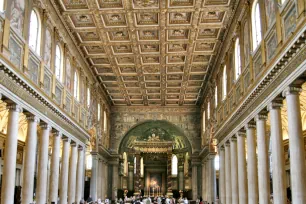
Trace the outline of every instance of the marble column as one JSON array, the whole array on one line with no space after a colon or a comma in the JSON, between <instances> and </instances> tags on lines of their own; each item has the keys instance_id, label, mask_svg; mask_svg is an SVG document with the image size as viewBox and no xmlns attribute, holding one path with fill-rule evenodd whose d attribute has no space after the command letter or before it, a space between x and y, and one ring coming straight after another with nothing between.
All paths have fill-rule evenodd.
<instances>
[{"instance_id":1,"label":"marble column","mask_svg":"<svg viewBox=\"0 0 306 204\"><path fill-rule=\"evenodd\" d=\"M95 152L91 152L92 158L92 167L91 171L90 188L90 194L93 200L97 200L97 170L98 162L97 153Z\"/></svg>"},{"instance_id":2,"label":"marble column","mask_svg":"<svg viewBox=\"0 0 306 204\"><path fill-rule=\"evenodd\" d=\"M290 156L290 172L291 180L292 200L294 204L302 204L306 203L306 179L305 158L304 141L301 115L299 94L302 88L296 87L288 87L284 90L283 94L286 98L287 105L288 123L289 142Z\"/></svg>"},{"instance_id":3,"label":"marble column","mask_svg":"<svg viewBox=\"0 0 306 204\"><path fill-rule=\"evenodd\" d=\"M231 142L230 152L231 150L231 176L232 180L231 184L232 190L232 203L234 204L238 204L238 199L239 195L238 190L238 172L237 155L237 139L234 135L231 139L230 144Z\"/></svg>"},{"instance_id":4,"label":"marble column","mask_svg":"<svg viewBox=\"0 0 306 204\"><path fill-rule=\"evenodd\" d=\"M248 123L245 127L246 131L247 143L247 165L248 185L248 204L258 204L258 185L257 164L256 146L255 129L255 124L251 123Z\"/></svg>"},{"instance_id":5,"label":"marble column","mask_svg":"<svg viewBox=\"0 0 306 204\"><path fill-rule=\"evenodd\" d=\"M227 142L225 144L225 173L226 191L225 189L226 195L226 204L231 204L232 199L231 186L231 166L230 147L231 149L230 144L231 143Z\"/></svg>"},{"instance_id":6,"label":"marble column","mask_svg":"<svg viewBox=\"0 0 306 204\"><path fill-rule=\"evenodd\" d=\"M97 190L97 195L98 199L102 197L102 173L103 175L102 166L102 161L100 158L98 161L98 175Z\"/></svg>"},{"instance_id":7,"label":"marble column","mask_svg":"<svg viewBox=\"0 0 306 204\"><path fill-rule=\"evenodd\" d=\"M286 188L285 165L284 157L283 138L282 133L281 112L281 108L282 106L281 101L273 101L275 102L271 102L268 106L268 110L270 115L270 128L271 132L272 150L272 167L273 189L273 197L274 203L281 204L285 204L287 203L286 192Z\"/></svg>"},{"instance_id":8,"label":"marble column","mask_svg":"<svg viewBox=\"0 0 306 204\"><path fill-rule=\"evenodd\" d=\"M209 160L210 159L206 158L206 167L205 165L206 171L206 176L205 174L206 178L205 180L206 182L205 186L206 186L205 196L205 200L208 201L210 192L209 177L210 177L209 164Z\"/></svg>"},{"instance_id":9,"label":"marble column","mask_svg":"<svg viewBox=\"0 0 306 204\"><path fill-rule=\"evenodd\" d=\"M215 156L216 155L213 154L209 155L209 172L209 197L208 202L211 203L215 203L216 197L216 179L215 162Z\"/></svg>"},{"instance_id":10,"label":"marble column","mask_svg":"<svg viewBox=\"0 0 306 204\"><path fill-rule=\"evenodd\" d=\"M184 188L184 166L183 165L179 165L178 168L179 183L179 190L182 190L183 192Z\"/></svg>"},{"instance_id":11,"label":"marble column","mask_svg":"<svg viewBox=\"0 0 306 204\"><path fill-rule=\"evenodd\" d=\"M197 166L196 164L192 164L192 199L195 200L196 200L198 195L197 182L198 178L197 173Z\"/></svg>"},{"instance_id":12,"label":"marble column","mask_svg":"<svg viewBox=\"0 0 306 204\"><path fill-rule=\"evenodd\" d=\"M128 189L129 191L133 191L134 189L134 167L133 163L129 165L128 166Z\"/></svg>"},{"instance_id":13,"label":"marble column","mask_svg":"<svg viewBox=\"0 0 306 204\"><path fill-rule=\"evenodd\" d=\"M41 127L41 132L39 140L38 151L39 156L38 157L38 164L37 181L36 196L36 200L37 204L45 204L47 201L47 185L48 171L47 173L48 165L48 157L49 137L51 128L52 127L45 123L42 123L40 127Z\"/></svg>"},{"instance_id":14,"label":"marble column","mask_svg":"<svg viewBox=\"0 0 306 204\"><path fill-rule=\"evenodd\" d=\"M256 124L257 136L258 158L258 178L259 200L259 204L269 204L270 202L270 188L269 167L269 163L268 146L266 134L266 124L267 116L263 114L260 114L256 116Z\"/></svg>"},{"instance_id":15,"label":"marble column","mask_svg":"<svg viewBox=\"0 0 306 204\"><path fill-rule=\"evenodd\" d=\"M22 204L26 204L34 202L33 201L34 180L35 166L36 157L37 137L37 126L39 122L39 118L35 116L30 113L26 113L26 116L28 124L27 134L25 146L24 165L23 177L22 194Z\"/></svg>"},{"instance_id":16,"label":"marble column","mask_svg":"<svg viewBox=\"0 0 306 204\"><path fill-rule=\"evenodd\" d=\"M168 151L167 156L167 194L168 196L172 196L173 195L172 190L172 151Z\"/></svg>"},{"instance_id":17,"label":"marble column","mask_svg":"<svg viewBox=\"0 0 306 204\"><path fill-rule=\"evenodd\" d=\"M112 190L112 199L115 200L117 199L118 182L119 173L118 172L118 164L113 164L113 172L112 185L113 189Z\"/></svg>"},{"instance_id":18,"label":"marble column","mask_svg":"<svg viewBox=\"0 0 306 204\"><path fill-rule=\"evenodd\" d=\"M69 165L69 170L68 187L68 204L72 204L75 203L75 198L76 198L75 194L76 186L76 178L77 158L78 154L77 145L75 142L72 142L71 145L71 149Z\"/></svg>"},{"instance_id":19,"label":"marble column","mask_svg":"<svg viewBox=\"0 0 306 204\"><path fill-rule=\"evenodd\" d=\"M239 203L242 204L247 203L248 201L248 195L247 176L247 171L246 158L245 139L246 135L244 131L238 131L237 135L237 139L238 159L238 181L239 199Z\"/></svg>"},{"instance_id":20,"label":"marble column","mask_svg":"<svg viewBox=\"0 0 306 204\"><path fill-rule=\"evenodd\" d=\"M83 197L82 186L84 178L83 176L84 168L84 148L81 146L79 146L78 149L78 157L77 168L76 185L76 193L75 197L76 203L79 203L82 197Z\"/></svg>"},{"instance_id":21,"label":"marble column","mask_svg":"<svg viewBox=\"0 0 306 204\"><path fill-rule=\"evenodd\" d=\"M225 184L226 186L225 177L225 151L224 146L221 146L219 150L219 168L220 166L219 174L219 194L220 194L219 198L219 202L221 203L225 203L225 195L226 197L225 190Z\"/></svg>"},{"instance_id":22,"label":"marble column","mask_svg":"<svg viewBox=\"0 0 306 204\"><path fill-rule=\"evenodd\" d=\"M4 158L3 167L2 183L1 192L1 204L13 204L14 202L14 194L16 171L16 162L17 152L18 136L18 132L19 116L22 111L22 107L16 104L8 104L7 108L9 109L8 119L7 132L7 136L5 142Z\"/></svg>"},{"instance_id":23,"label":"marble column","mask_svg":"<svg viewBox=\"0 0 306 204\"><path fill-rule=\"evenodd\" d=\"M202 165L202 196L205 201L205 196L206 198L205 194L207 190L206 187L206 170L207 172L206 167L206 162L207 164L206 160L203 160Z\"/></svg>"},{"instance_id":24,"label":"marble column","mask_svg":"<svg viewBox=\"0 0 306 204\"><path fill-rule=\"evenodd\" d=\"M61 167L60 192L60 203L63 204L67 204L68 180L69 159L70 141L70 140L68 137L64 136L62 140L62 156Z\"/></svg>"},{"instance_id":25,"label":"marble column","mask_svg":"<svg viewBox=\"0 0 306 204\"><path fill-rule=\"evenodd\" d=\"M54 132L53 130L53 144L52 148L51 165L50 173L49 194L49 202L57 202L58 196L58 192L59 174L59 169L60 151L60 145L61 133L55 130Z\"/></svg>"},{"instance_id":26,"label":"marble column","mask_svg":"<svg viewBox=\"0 0 306 204\"><path fill-rule=\"evenodd\" d=\"M140 190L139 188L140 182L139 178L140 180L140 154L138 151L135 155L136 159L136 171L134 170L136 173L134 177L134 195L138 196L140 194L139 190Z\"/></svg>"}]
</instances>

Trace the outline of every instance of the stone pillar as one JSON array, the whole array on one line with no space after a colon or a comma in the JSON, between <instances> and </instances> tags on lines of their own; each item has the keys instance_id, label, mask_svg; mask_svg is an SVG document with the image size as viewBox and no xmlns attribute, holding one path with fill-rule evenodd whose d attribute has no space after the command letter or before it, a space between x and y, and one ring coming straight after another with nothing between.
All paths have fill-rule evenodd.
<instances>
[{"instance_id":1,"label":"stone pillar","mask_svg":"<svg viewBox=\"0 0 306 204\"><path fill-rule=\"evenodd\" d=\"M77 159L78 159L77 157L78 155L77 144L73 142L72 144L71 142L71 152L69 166L69 171L68 196L68 204L73 204L75 201L76 195L75 197L76 183Z\"/></svg>"},{"instance_id":2,"label":"stone pillar","mask_svg":"<svg viewBox=\"0 0 306 204\"><path fill-rule=\"evenodd\" d=\"M225 144L225 173L226 191L226 204L231 204L232 199L231 186L231 165L230 148L230 144L231 143L227 142Z\"/></svg>"},{"instance_id":3,"label":"stone pillar","mask_svg":"<svg viewBox=\"0 0 306 204\"><path fill-rule=\"evenodd\" d=\"M48 165L48 157L49 137L51 128L52 127L45 123L41 123L41 131L38 148L38 155L39 153L38 160L38 166L37 179L36 198L36 202L39 204L41 203L44 204L47 202L47 185L48 171L47 173Z\"/></svg>"},{"instance_id":4,"label":"stone pillar","mask_svg":"<svg viewBox=\"0 0 306 204\"><path fill-rule=\"evenodd\" d=\"M140 181L139 183L140 179L139 181L140 177L140 154L138 151L135 155L136 159L136 173L134 177L134 195L138 196L140 194L139 190L141 189L139 189Z\"/></svg>"},{"instance_id":5,"label":"stone pillar","mask_svg":"<svg viewBox=\"0 0 306 204\"><path fill-rule=\"evenodd\" d=\"M26 204L34 202L33 201L34 179L35 168L37 139L37 126L39 121L38 117L35 116L30 113L26 113L28 125L26 141L25 147L24 166L23 176L22 195L22 204Z\"/></svg>"},{"instance_id":6,"label":"stone pillar","mask_svg":"<svg viewBox=\"0 0 306 204\"><path fill-rule=\"evenodd\" d=\"M61 167L60 192L60 203L63 204L67 204L68 181L68 177L69 159L70 141L70 140L68 137L64 136L62 140L62 158Z\"/></svg>"},{"instance_id":7,"label":"stone pillar","mask_svg":"<svg viewBox=\"0 0 306 204\"><path fill-rule=\"evenodd\" d=\"M232 180L231 184L232 188L232 203L238 203L238 199L239 195L238 190L238 174L237 151L237 139L234 135L231 139L230 144L231 142L230 152L231 150L231 176Z\"/></svg>"},{"instance_id":8,"label":"stone pillar","mask_svg":"<svg viewBox=\"0 0 306 204\"><path fill-rule=\"evenodd\" d=\"M299 93L302 89L295 87L289 87L283 91L283 95L286 96L287 107L288 121L289 144L290 154L290 172L291 180L292 200L294 204L302 204L306 203L306 179L305 158L304 141L303 134L301 114L300 106Z\"/></svg>"},{"instance_id":9,"label":"stone pillar","mask_svg":"<svg viewBox=\"0 0 306 204\"><path fill-rule=\"evenodd\" d=\"M50 175L50 179L49 196L49 202L57 202L58 196L58 192L59 174L59 168L60 150L60 143L61 133L55 130L53 133L53 142L52 151Z\"/></svg>"},{"instance_id":10,"label":"stone pillar","mask_svg":"<svg viewBox=\"0 0 306 204\"><path fill-rule=\"evenodd\" d=\"M241 131L240 130L237 134L238 161L238 181L239 199L239 203L247 203L248 201L248 192L247 181L246 158L245 139L245 132Z\"/></svg>"},{"instance_id":11,"label":"stone pillar","mask_svg":"<svg viewBox=\"0 0 306 204\"><path fill-rule=\"evenodd\" d=\"M198 195L197 182L198 178L197 173L197 165L193 163L192 166L192 199L195 200L196 200Z\"/></svg>"},{"instance_id":12,"label":"stone pillar","mask_svg":"<svg viewBox=\"0 0 306 204\"><path fill-rule=\"evenodd\" d=\"M271 132L272 150L272 167L273 189L273 195L274 203L281 204L285 204L287 203L286 194L286 187L285 166L284 155L283 140L282 131L281 114L281 110L280 110L282 106L281 101L273 101L275 102L271 102L268 106L268 109L270 113L270 128Z\"/></svg>"},{"instance_id":13,"label":"stone pillar","mask_svg":"<svg viewBox=\"0 0 306 204\"><path fill-rule=\"evenodd\" d=\"M182 190L183 192L184 188L184 166L183 165L179 165L178 169L179 183L179 190Z\"/></svg>"},{"instance_id":14,"label":"stone pillar","mask_svg":"<svg viewBox=\"0 0 306 204\"><path fill-rule=\"evenodd\" d=\"M96 152L91 152L92 158L92 167L91 171L90 188L90 194L92 198L94 201L97 200L97 172L98 160L98 156Z\"/></svg>"},{"instance_id":15,"label":"stone pillar","mask_svg":"<svg viewBox=\"0 0 306 204\"><path fill-rule=\"evenodd\" d=\"M209 197L210 190L209 179L210 175L209 168L209 160L210 159L206 158L206 167L205 165L206 171L206 175L205 175L206 177L205 182L206 182L205 186L206 186L205 196L205 200L208 201Z\"/></svg>"},{"instance_id":16,"label":"stone pillar","mask_svg":"<svg viewBox=\"0 0 306 204\"><path fill-rule=\"evenodd\" d=\"M257 143L258 149L258 178L259 200L259 204L269 204L270 202L270 185L269 168L269 164L268 145L266 135L266 124L267 116L263 114L260 114L256 116Z\"/></svg>"},{"instance_id":17,"label":"stone pillar","mask_svg":"<svg viewBox=\"0 0 306 204\"><path fill-rule=\"evenodd\" d=\"M216 155L213 154L209 155L209 186L209 193L208 202L211 203L215 203L216 197L216 179L215 162L215 156Z\"/></svg>"},{"instance_id":18,"label":"stone pillar","mask_svg":"<svg viewBox=\"0 0 306 204\"><path fill-rule=\"evenodd\" d=\"M219 203L225 203L226 200L225 199L226 194L225 189L226 182L225 181L225 151L224 146L221 146L219 150L219 168L220 166L219 175L219 193L220 195L219 199Z\"/></svg>"},{"instance_id":19,"label":"stone pillar","mask_svg":"<svg viewBox=\"0 0 306 204\"><path fill-rule=\"evenodd\" d=\"M205 195L207 190L206 187L206 170L207 172L206 167L207 163L205 159L204 159L202 163L202 196L204 200L206 199L206 195Z\"/></svg>"},{"instance_id":20,"label":"stone pillar","mask_svg":"<svg viewBox=\"0 0 306 204\"><path fill-rule=\"evenodd\" d=\"M167 194L168 196L172 196L173 195L172 190L172 148L170 152L168 149L167 158Z\"/></svg>"},{"instance_id":21,"label":"stone pillar","mask_svg":"<svg viewBox=\"0 0 306 204\"><path fill-rule=\"evenodd\" d=\"M250 123L245 126L246 131L247 143L247 165L248 185L248 204L258 204L258 186L257 167L257 161L256 148L255 129L255 124L251 123Z\"/></svg>"},{"instance_id":22,"label":"stone pillar","mask_svg":"<svg viewBox=\"0 0 306 204\"><path fill-rule=\"evenodd\" d=\"M18 131L19 115L22 111L22 109L19 105L15 104L8 104L9 113L8 116L7 135L5 143L5 147L3 167L2 183L1 192L1 204L13 204L14 200L15 177L16 167L17 146L18 142Z\"/></svg>"},{"instance_id":23,"label":"stone pillar","mask_svg":"<svg viewBox=\"0 0 306 204\"><path fill-rule=\"evenodd\" d=\"M84 148L81 146L79 146L78 149L78 157L77 168L76 185L76 193L75 197L76 203L79 203L81 199L83 196L82 186L84 178L83 176L84 168Z\"/></svg>"},{"instance_id":24,"label":"stone pillar","mask_svg":"<svg viewBox=\"0 0 306 204\"><path fill-rule=\"evenodd\" d=\"M118 182L119 173L118 172L118 164L116 163L117 164L113 164L113 172L112 185L113 189L112 190L112 199L115 200L117 199Z\"/></svg>"},{"instance_id":25,"label":"stone pillar","mask_svg":"<svg viewBox=\"0 0 306 204\"><path fill-rule=\"evenodd\" d=\"M129 165L128 168L128 189L129 191L133 191L134 189L134 167L133 163Z\"/></svg>"}]
</instances>

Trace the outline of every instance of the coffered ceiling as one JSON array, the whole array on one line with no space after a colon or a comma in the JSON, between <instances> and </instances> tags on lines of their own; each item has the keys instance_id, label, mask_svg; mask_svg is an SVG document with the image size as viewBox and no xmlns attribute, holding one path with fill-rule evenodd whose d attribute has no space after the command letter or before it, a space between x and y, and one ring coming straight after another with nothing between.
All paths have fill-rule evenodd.
<instances>
[{"instance_id":1,"label":"coffered ceiling","mask_svg":"<svg viewBox=\"0 0 306 204\"><path fill-rule=\"evenodd\" d=\"M95 0L58 0L59 4L57 6L64 21L70 29L78 45L108 94L110 99L114 105L195 105L200 103L201 92L208 65L214 60L218 47L222 45L220 40L230 12L230 0Z\"/></svg>"}]
</instances>

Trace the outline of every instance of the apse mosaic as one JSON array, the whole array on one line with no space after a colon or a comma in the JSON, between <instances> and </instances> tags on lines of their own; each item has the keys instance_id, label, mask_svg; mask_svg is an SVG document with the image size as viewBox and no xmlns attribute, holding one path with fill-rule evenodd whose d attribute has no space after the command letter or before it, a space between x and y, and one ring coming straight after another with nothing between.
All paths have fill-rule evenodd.
<instances>
[{"instance_id":1,"label":"apse mosaic","mask_svg":"<svg viewBox=\"0 0 306 204\"><path fill-rule=\"evenodd\" d=\"M90 1L80 0L76 1L64 0L58 0L57 5L65 23L74 37L84 56L100 81L113 105L193 105L200 103L201 91L206 74L208 65L212 63L217 52L221 45L220 38L225 31L225 27L229 22L229 17L232 13L231 6L232 0L208 0L204 1L188 0L167 0L163 1L157 0L132 0L128 1L120 0L104 0ZM48 43L46 47L52 47Z\"/></svg>"}]
</instances>

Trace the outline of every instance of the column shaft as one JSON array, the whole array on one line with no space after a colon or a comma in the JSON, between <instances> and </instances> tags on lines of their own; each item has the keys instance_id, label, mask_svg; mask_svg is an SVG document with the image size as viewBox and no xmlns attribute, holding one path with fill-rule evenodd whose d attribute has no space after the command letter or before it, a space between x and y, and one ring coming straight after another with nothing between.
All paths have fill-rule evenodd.
<instances>
[{"instance_id":1,"label":"column shaft","mask_svg":"<svg viewBox=\"0 0 306 204\"><path fill-rule=\"evenodd\" d=\"M210 171L209 169L210 174L209 181L210 191L209 189L210 194L210 198L208 199L209 203L213 203L214 202L215 204L216 196L216 179L215 162L215 155L210 155L209 161L210 165Z\"/></svg>"},{"instance_id":2,"label":"column shaft","mask_svg":"<svg viewBox=\"0 0 306 204\"><path fill-rule=\"evenodd\" d=\"M70 142L69 138L64 137L62 141L63 141L62 154L61 170L60 189L60 203L63 204L67 204L67 200L68 184L68 176L69 160L69 156Z\"/></svg>"},{"instance_id":3,"label":"column shaft","mask_svg":"<svg viewBox=\"0 0 306 204\"><path fill-rule=\"evenodd\" d=\"M219 159L220 157L219 162L220 169L219 172L220 172L219 175L220 175L219 180L219 192L220 196L219 201L221 203L225 203L226 200L225 199L226 194L225 193L225 184L226 186L225 179L225 150L223 146L220 148Z\"/></svg>"},{"instance_id":4,"label":"column shaft","mask_svg":"<svg viewBox=\"0 0 306 204\"><path fill-rule=\"evenodd\" d=\"M272 102L274 103L269 104L268 109L270 112L270 127L271 131L272 151L272 167L273 189L273 197L274 203L280 204L284 204L287 203L286 194L286 186L285 167L284 156L283 139L282 135L281 112L281 104Z\"/></svg>"},{"instance_id":5,"label":"column shaft","mask_svg":"<svg viewBox=\"0 0 306 204\"><path fill-rule=\"evenodd\" d=\"M238 196L239 198L238 189L238 179L237 156L237 142L236 138L231 138L231 145L230 149L231 153L231 176L232 180L231 184L232 190L232 203L234 204L238 204Z\"/></svg>"},{"instance_id":6,"label":"column shaft","mask_svg":"<svg viewBox=\"0 0 306 204\"><path fill-rule=\"evenodd\" d=\"M302 204L306 203L306 179L305 158L304 141L302 125L301 113L300 106L299 93L301 89L294 87L288 87L283 93L286 97L287 106L288 122L289 143L290 155L290 172L291 180L292 200L294 204Z\"/></svg>"},{"instance_id":7,"label":"column shaft","mask_svg":"<svg viewBox=\"0 0 306 204\"><path fill-rule=\"evenodd\" d=\"M231 186L231 165L230 148L230 144L228 143L226 143L225 148L225 173L226 189L226 204L231 204L232 199Z\"/></svg>"},{"instance_id":8,"label":"column shaft","mask_svg":"<svg viewBox=\"0 0 306 204\"><path fill-rule=\"evenodd\" d=\"M264 115L258 115L256 119L257 135L258 155L258 179L259 199L259 204L269 204L270 190L270 186L268 157L268 148L266 134L266 118L268 118Z\"/></svg>"},{"instance_id":9,"label":"column shaft","mask_svg":"<svg viewBox=\"0 0 306 204\"><path fill-rule=\"evenodd\" d=\"M202 196L205 201L205 194L207 190L206 187L206 161L204 161L202 165Z\"/></svg>"},{"instance_id":10,"label":"column shaft","mask_svg":"<svg viewBox=\"0 0 306 204\"><path fill-rule=\"evenodd\" d=\"M192 192L193 200L196 200L198 195L196 194L198 194L197 189L197 178L198 180L197 173L197 166L194 164L193 163L192 170Z\"/></svg>"},{"instance_id":11,"label":"column shaft","mask_svg":"<svg viewBox=\"0 0 306 204\"><path fill-rule=\"evenodd\" d=\"M247 203L248 199L247 182L246 158L245 141L245 134L242 135L238 133L239 134L237 138L238 154L238 180L239 198L239 203L242 204Z\"/></svg>"},{"instance_id":12,"label":"column shaft","mask_svg":"<svg viewBox=\"0 0 306 204\"><path fill-rule=\"evenodd\" d=\"M49 137L51 128L52 127L46 124L42 124L41 127L41 131L42 131L40 135L39 144L38 149L39 147L39 156L37 178L36 200L37 204L45 204L47 200L47 182L48 174L47 170L48 166L48 155Z\"/></svg>"},{"instance_id":13,"label":"column shaft","mask_svg":"<svg viewBox=\"0 0 306 204\"><path fill-rule=\"evenodd\" d=\"M90 193L93 200L97 200L97 165L98 161L96 153L92 153L92 168L91 172L90 187Z\"/></svg>"},{"instance_id":14,"label":"column shaft","mask_svg":"<svg viewBox=\"0 0 306 204\"><path fill-rule=\"evenodd\" d=\"M118 170L118 166L119 165L115 164L113 166L113 172L112 185L113 189L112 190L112 195L113 193L112 198L114 200L118 199L117 198L118 182L118 176L119 178Z\"/></svg>"},{"instance_id":15,"label":"column shaft","mask_svg":"<svg viewBox=\"0 0 306 204\"><path fill-rule=\"evenodd\" d=\"M76 183L76 176L77 158L78 155L77 150L77 144L73 143L72 145L71 143L71 150L69 166L69 171L68 196L68 204L73 204L75 201L76 195L75 197Z\"/></svg>"},{"instance_id":16,"label":"column shaft","mask_svg":"<svg viewBox=\"0 0 306 204\"><path fill-rule=\"evenodd\" d=\"M52 156L51 159L50 179L49 196L49 202L57 202L58 196L58 192L59 174L59 168L60 150L60 141L61 135L59 132L55 132L54 131L53 136Z\"/></svg>"},{"instance_id":17,"label":"column shaft","mask_svg":"<svg viewBox=\"0 0 306 204\"><path fill-rule=\"evenodd\" d=\"M78 155L77 172L76 189L76 199L75 199L78 204L83 196L82 191L82 186L84 178L83 179L84 165L84 149L83 147L79 147L78 150Z\"/></svg>"},{"instance_id":18,"label":"column shaft","mask_svg":"<svg viewBox=\"0 0 306 204\"><path fill-rule=\"evenodd\" d=\"M248 185L248 204L258 204L258 186L257 167L257 162L256 149L255 130L255 125L251 124L246 125L247 145L247 165Z\"/></svg>"},{"instance_id":19,"label":"column shaft","mask_svg":"<svg viewBox=\"0 0 306 204\"><path fill-rule=\"evenodd\" d=\"M22 196L22 204L26 204L34 202L33 201L34 180L35 166L36 155L37 137L37 127L39 120L37 117L30 114L31 115L27 115L28 126L27 133L26 143L25 147L24 168L23 175Z\"/></svg>"},{"instance_id":20,"label":"column shaft","mask_svg":"<svg viewBox=\"0 0 306 204\"><path fill-rule=\"evenodd\" d=\"M8 106L9 112L8 119L7 132L7 136L5 142L5 152L4 157L2 181L1 194L1 204L13 204L14 200L15 177L16 176L15 171L16 173L16 162L18 138L18 129L19 115L21 111L22 113L22 109L19 105L12 104Z\"/></svg>"}]
</instances>

